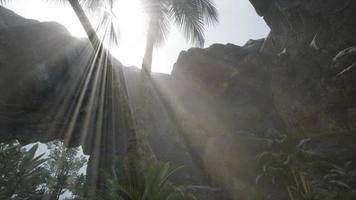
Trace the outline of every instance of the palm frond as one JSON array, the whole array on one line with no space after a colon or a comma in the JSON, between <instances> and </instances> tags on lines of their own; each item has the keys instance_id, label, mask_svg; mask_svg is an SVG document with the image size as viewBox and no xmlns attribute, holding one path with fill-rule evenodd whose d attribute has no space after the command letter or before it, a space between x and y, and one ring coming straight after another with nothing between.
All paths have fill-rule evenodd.
<instances>
[{"instance_id":1,"label":"palm frond","mask_svg":"<svg viewBox=\"0 0 356 200\"><path fill-rule=\"evenodd\" d=\"M149 35L154 35L155 39L157 43L164 41L165 38L169 31L171 19L175 25L176 25L182 30L184 35L188 42L190 42L199 46L204 46L204 39L205 25L210 25L218 22L218 16L216 7L213 0L146 0L142 0L145 9L149 16L151 20L150 25ZM150 33L152 29L155 33Z\"/></svg>"},{"instance_id":2,"label":"palm frond","mask_svg":"<svg viewBox=\"0 0 356 200\"><path fill-rule=\"evenodd\" d=\"M4 5L9 3L13 0L0 0L0 5Z\"/></svg>"},{"instance_id":3,"label":"palm frond","mask_svg":"<svg viewBox=\"0 0 356 200\"><path fill-rule=\"evenodd\" d=\"M69 1L70 0L42 0L46 3L47 3L55 5L63 5Z\"/></svg>"},{"instance_id":4,"label":"palm frond","mask_svg":"<svg viewBox=\"0 0 356 200\"><path fill-rule=\"evenodd\" d=\"M178 0L171 0L171 5L169 9L169 15L173 20L176 25L182 30L186 39L190 42L198 45L199 46L204 46L205 41L204 36L204 21L203 17L201 13L199 13L201 10L199 5L196 1L184 0L176 1Z\"/></svg>"},{"instance_id":5,"label":"palm frond","mask_svg":"<svg viewBox=\"0 0 356 200\"><path fill-rule=\"evenodd\" d=\"M150 22L149 25L148 35L150 39L152 39L155 45L159 45L164 43L166 40L168 33L169 35L170 29L170 24L169 19L166 13L162 10L155 14L155 17L152 17Z\"/></svg>"},{"instance_id":6,"label":"palm frond","mask_svg":"<svg viewBox=\"0 0 356 200\"><path fill-rule=\"evenodd\" d=\"M196 1L199 6L204 19L205 19L208 24L213 24L218 22L219 21L218 16L218 14L216 6L213 0L193 0Z\"/></svg>"},{"instance_id":7,"label":"palm frond","mask_svg":"<svg viewBox=\"0 0 356 200\"><path fill-rule=\"evenodd\" d=\"M96 29L96 31L101 38L104 38L109 41L107 42L108 44L117 46L118 44L119 37L120 33L118 23L117 17L116 16L111 8L106 8L100 13L98 13L99 17L98 18L98 23ZM106 40L102 42L106 43Z\"/></svg>"}]
</instances>

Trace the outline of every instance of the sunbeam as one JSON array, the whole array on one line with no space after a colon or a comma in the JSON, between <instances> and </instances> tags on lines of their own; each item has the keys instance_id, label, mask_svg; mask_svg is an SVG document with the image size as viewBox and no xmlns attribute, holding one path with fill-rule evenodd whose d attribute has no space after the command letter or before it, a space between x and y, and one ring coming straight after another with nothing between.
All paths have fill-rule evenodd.
<instances>
[{"instance_id":1,"label":"sunbeam","mask_svg":"<svg viewBox=\"0 0 356 200\"><path fill-rule=\"evenodd\" d=\"M356 69L356 20L356 1L308 1L254 0L0 0L0 200L38 199L49 200L116 200L120 199L131 200L256 200L267 199L314 200L356 200Z\"/></svg>"},{"instance_id":2,"label":"sunbeam","mask_svg":"<svg viewBox=\"0 0 356 200\"><path fill-rule=\"evenodd\" d=\"M118 0L113 10L117 15L117 21L115 22L119 27L120 31L119 38L119 43L118 47L112 46L111 53L123 63L128 66L134 66L141 67L144 51L146 40L146 31L147 27L146 22L144 11L141 4L140 5L140 0L129 0L131 1L123 0Z\"/></svg>"}]
</instances>

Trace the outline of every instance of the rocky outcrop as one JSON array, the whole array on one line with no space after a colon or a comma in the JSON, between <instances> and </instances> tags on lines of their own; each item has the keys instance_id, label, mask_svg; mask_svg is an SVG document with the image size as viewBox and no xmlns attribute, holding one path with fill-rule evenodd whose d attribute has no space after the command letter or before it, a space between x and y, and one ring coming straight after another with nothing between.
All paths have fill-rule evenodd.
<instances>
[{"instance_id":1,"label":"rocky outcrop","mask_svg":"<svg viewBox=\"0 0 356 200\"><path fill-rule=\"evenodd\" d=\"M347 0L341 1L285 1L273 0L267 1L251 0L258 14L262 16L272 30L260 50L263 54L280 55L270 63L271 77L271 83L275 104L290 132L308 132L308 134L324 134L354 131L352 122L350 125L350 112L355 106L355 72L353 65L355 61L353 47L356 43L356 14L356 2Z\"/></svg>"},{"instance_id":2,"label":"rocky outcrop","mask_svg":"<svg viewBox=\"0 0 356 200\"><path fill-rule=\"evenodd\" d=\"M24 18L18 15L12 11L5 8L1 6L0 9L0 30L2 31L7 30L13 27L20 26L29 25L38 23L38 21L29 19L25 20L24 19Z\"/></svg>"},{"instance_id":3,"label":"rocky outcrop","mask_svg":"<svg viewBox=\"0 0 356 200\"><path fill-rule=\"evenodd\" d=\"M80 61L74 59L81 54L82 49L85 49L86 44L80 40L70 37L69 32L60 24L49 22L42 23L32 20L25 19L0 6L1 19L0 30L0 111L0 129L2 142L17 139L24 144L39 141L49 141L57 137L61 138L64 136L55 136L58 132L59 127L53 124L59 124L64 123L64 116L59 116L53 112L54 108L62 105L64 99L58 99L59 94L67 92L68 96L73 95L68 90L64 90L77 83L78 76L84 68L77 67ZM54 125L52 135L47 133L48 124Z\"/></svg>"},{"instance_id":4,"label":"rocky outcrop","mask_svg":"<svg viewBox=\"0 0 356 200\"><path fill-rule=\"evenodd\" d=\"M194 48L181 53L175 65L171 76L154 75L150 88L152 95L148 102L149 114L143 114L141 129L147 133L146 138L152 150L159 158L193 166L193 170L180 174L196 184L206 183L202 170L209 175L208 179L212 182L224 185L230 193L233 199L248 199L255 182L256 154L267 145L261 138L287 134L314 139L312 145L315 151L344 160L355 159L356 141L356 23L356 3L351 0L334 1L272 0L250 0L259 15L263 17L271 31L266 39L248 41L244 46L215 44L205 49ZM91 53L82 53L87 44L71 37L61 26L51 23L25 22L9 11L1 11L0 32L0 140L18 139L24 143L36 141L48 141L55 138L64 139L62 134L54 134L49 137L44 131L49 127L38 125L53 121L60 121L64 116L51 116L51 108L56 108L65 99L57 99L55 93L61 91L67 93L70 85L77 85L79 81L77 77L85 71L87 63L78 63L79 58ZM140 76L133 70L127 70L128 83L135 111L142 114L140 106ZM78 144L79 140L74 137L73 144ZM12 23L20 26L11 27Z\"/></svg>"},{"instance_id":5,"label":"rocky outcrop","mask_svg":"<svg viewBox=\"0 0 356 200\"><path fill-rule=\"evenodd\" d=\"M193 123L188 140L194 146L198 146L197 151L211 175L227 187L235 199L250 199L243 194L251 194L247 188L254 188L251 171L254 167L256 152L264 146L258 138L271 137L281 134L292 134L299 137L314 138L313 149L318 152L345 161L355 159L353 152L356 148L355 110L356 96L356 62L355 45L356 17L355 13L356 5L354 1L308 1L250 0L259 15L263 17L271 31L266 39L248 42L242 47L229 44L225 45L215 44L205 49L192 49L181 53L172 73L172 79L176 85L185 85L185 89L174 89L176 98L182 107L184 119ZM204 102L191 100L187 96L205 100ZM236 158L245 160L239 164Z\"/></svg>"},{"instance_id":6,"label":"rocky outcrop","mask_svg":"<svg viewBox=\"0 0 356 200\"><path fill-rule=\"evenodd\" d=\"M123 156L127 147L127 138L124 130L125 126L121 123L123 119L121 109L105 120L107 121L115 120L116 130L115 135L98 130L95 126L100 119L96 118L97 107L102 105L102 102L91 101L97 97L89 95L94 88L100 88L93 93L97 95L106 88L100 87L100 74L92 70L94 54L88 42L72 37L62 25L52 22L40 22L26 19L0 6L0 142L9 142L17 140L24 145L36 142L45 143L56 139L65 141L66 146L82 146L84 153L91 156L86 170L90 178L103 173L101 169L112 170L110 164L115 156ZM136 116L145 145L144 150L153 150L144 155L152 156L151 153L160 160L186 166L173 179L193 185L199 185L192 188L193 192L202 199L226 199L225 194L221 189L210 187L205 174L195 163L184 144L178 137L174 122L169 117L158 97L151 95L151 99L143 112L149 112L149 119ZM127 80L131 104L136 114L142 111L141 100L141 72L135 68L123 68ZM170 83L169 76L157 74L152 77L163 85ZM113 58L115 69L122 68L121 64ZM107 95L108 100L119 100ZM94 121L88 121L88 116L92 117ZM140 120L146 120L142 124Z\"/></svg>"},{"instance_id":7,"label":"rocky outcrop","mask_svg":"<svg viewBox=\"0 0 356 200\"><path fill-rule=\"evenodd\" d=\"M224 185L229 191L233 199L249 199L247 189L254 185L254 171L257 167L256 156L266 145L261 138L274 136L285 133L285 125L274 105L274 99L271 89L271 77L269 73L269 66L266 60L271 60L270 56L258 52L265 40L251 41L242 47L231 44L224 45L215 44L205 49L191 49L180 54L172 73L172 91L169 95L177 109L176 114L183 122L184 130L183 134L186 141L200 159L203 167L210 176L211 181Z\"/></svg>"},{"instance_id":8,"label":"rocky outcrop","mask_svg":"<svg viewBox=\"0 0 356 200\"><path fill-rule=\"evenodd\" d=\"M355 44L356 40L353 36L356 32L355 2L351 0L345 0L337 1L329 0L325 1L321 0L312 1L294 0L250 0L259 15L263 17L267 24L271 28L271 32L261 50L262 52L271 54L286 53L292 56L303 53L305 48L309 47L332 55L350 46L350 44Z\"/></svg>"},{"instance_id":9,"label":"rocky outcrop","mask_svg":"<svg viewBox=\"0 0 356 200\"><path fill-rule=\"evenodd\" d=\"M192 101L188 103L190 104L189 110L194 113L199 113L198 109L214 115L220 121L224 123L224 128L229 128L228 132L237 130L243 133L257 135L267 135L276 130L283 131L283 125L275 111L273 103L273 97L269 86L270 82L270 76L268 75L268 65L263 61L267 58L258 51L264 40L258 41L249 41L243 48L232 44L222 45L217 43L206 49L191 49L186 52L181 53L172 73L172 80L178 85L185 84L185 88L190 88L194 90L190 95L186 94L184 89L175 89L182 92L180 99L195 94L199 97L196 102ZM200 95L204 96L204 103L200 102ZM208 104L203 109L202 104ZM188 102L182 99L183 102Z\"/></svg>"}]
</instances>

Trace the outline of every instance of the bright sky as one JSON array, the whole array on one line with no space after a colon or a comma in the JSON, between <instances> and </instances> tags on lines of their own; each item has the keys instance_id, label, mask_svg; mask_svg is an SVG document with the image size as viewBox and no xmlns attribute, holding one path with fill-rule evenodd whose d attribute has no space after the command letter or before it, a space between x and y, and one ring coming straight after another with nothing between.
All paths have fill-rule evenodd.
<instances>
[{"instance_id":1,"label":"bright sky","mask_svg":"<svg viewBox=\"0 0 356 200\"><path fill-rule=\"evenodd\" d=\"M219 13L220 23L213 27L209 27L206 32L206 42L205 46L207 47L214 43L231 43L239 45L243 45L248 39L259 39L267 36L269 29L261 18L256 13L248 0L215 0ZM142 59L144 53L145 43L146 18L140 5L138 0L118 0L117 16L119 21L121 34L119 44L119 48L112 51L113 55L117 57L124 65L141 67ZM85 33L75 14L69 5L59 6L55 6L44 2L46 0L13 0L13 3L8 4L6 7L27 18L36 19L40 21L56 21L64 25L74 37L86 37ZM153 65L153 71L166 73L170 73L180 51L189 49L192 45L187 43L179 30L172 28L171 32L165 44L159 48L154 52Z\"/></svg>"}]
</instances>

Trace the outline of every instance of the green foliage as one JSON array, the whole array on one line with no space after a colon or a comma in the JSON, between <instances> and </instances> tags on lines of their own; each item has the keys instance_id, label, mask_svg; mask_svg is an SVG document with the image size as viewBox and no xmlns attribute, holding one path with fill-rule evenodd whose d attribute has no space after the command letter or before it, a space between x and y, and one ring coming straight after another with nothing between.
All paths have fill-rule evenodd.
<instances>
[{"instance_id":1,"label":"green foliage","mask_svg":"<svg viewBox=\"0 0 356 200\"><path fill-rule=\"evenodd\" d=\"M347 161L344 166L332 165L331 169L328 170L328 174L324 176L325 181L329 184L340 189L340 190L344 190L354 192L356 192L356 188L351 188L350 184L356 184L356 168L355 163L354 165L352 161Z\"/></svg>"},{"instance_id":2,"label":"green foliage","mask_svg":"<svg viewBox=\"0 0 356 200\"><path fill-rule=\"evenodd\" d=\"M309 140L310 139L303 139L299 140L288 136L282 136L279 138L268 140L270 148L270 150L262 153L258 156L258 160L260 165L261 173L256 180L257 183L261 178L265 177L269 178L273 184L278 184L283 187L287 184L295 182L295 177L293 172L298 172L307 170L313 168L311 167L316 163L312 162L317 157L318 157L316 153L307 150L306 146Z\"/></svg>"},{"instance_id":3,"label":"green foliage","mask_svg":"<svg viewBox=\"0 0 356 200\"><path fill-rule=\"evenodd\" d=\"M40 199L44 193L44 189L43 184L45 184L47 174L47 170L45 169L43 164L48 160L43 158L43 154L36 156L36 152L38 148L37 144L33 146L28 150L22 147L18 144L0 144L0 199L30 199L28 200Z\"/></svg>"},{"instance_id":4,"label":"green foliage","mask_svg":"<svg viewBox=\"0 0 356 200\"><path fill-rule=\"evenodd\" d=\"M311 181L307 174L306 174L302 172L292 172L293 177L294 179L294 183L290 185L287 186L287 190L290 200L319 200L324 199L324 200L328 199L326 191L322 190L319 186L317 181Z\"/></svg>"},{"instance_id":5,"label":"green foliage","mask_svg":"<svg viewBox=\"0 0 356 200\"><path fill-rule=\"evenodd\" d=\"M268 180L279 188L280 193L285 193L287 197L291 200L339 200L337 199L350 200L356 198L355 188L356 184L356 168L351 161L342 166L340 166L330 163L331 159L323 157L307 149L307 143L311 140L307 139L303 139L293 138L289 136L282 136L281 138L270 140L268 140L271 148L258 156L258 160L260 165L260 175L257 176L256 181L257 185L263 178Z\"/></svg>"},{"instance_id":6,"label":"green foliage","mask_svg":"<svg viewBox=\"0 0 356 200\"><path fill-rule=\"evenodd\" d=\"M153 162L146 163L141 161L137 161L135 162L126 162L124 169L124 173L123 178L117 178L111 181L111 199L115 199L136 200L183 200L196 199L192 194L187 191L187 187L183 185L177 185L173 183L169 180L171 176L177 172L182 167L172 167L169 163Z\"/></svg>"},{"instance_id":7,"label":"green foliage","mask_svg":"<svg viewBox=\"0 0 356 200\"><path fill-rule=\"evenodd\" d=\"M64 147L63 143L56 141L47 144L49 151L49 158L45 165L49 172L51 176L47 179L48 188L50 195L52 199L58 199L60 195L64 193L66 190L73 191L78 188L78 181L83 181L83 174L80 174L80 169L86 164L87 160L83 155L79 155L79 148L68 148Z\"/></svg>"},{"instance_id":8,"label":"green foliage","mask_svg":"<svg viewBox=\"0 0 356 200\"><path fill-rule=\"evenodd\" d=\"M149 19L146 48L145 55L143 59L143 65L142 69L149 73L151 72L153 52L153 47L164 42L170 30L171 24L174 24L183 31L185 37L188 41L198 45L198 46L203 47L205 42L204 33L206 24L210 25L218 21L218 17L217 10L213 1L214 0L182 0L178 1L174 0L141 0L148 15Z\"/></svg>"},{"instance_id":9,"label":"green foliage","mask_svg":"<svg viewBox=\"0 0 356 200\"><path fill-rule=\"evenodd\" d=\"M327 172L327 174L322 178L324 179L326 188L330 191L334 191L336 197L345 199L356 199L356 166L354 162L353 161L349 161L344 164L345 165L340 166L333 164L331 164L331 166Z\"/></svg>"},{"instance_id":10,"label":"green foliage","mask_svg":"<svg viewBox=\"0 0 356 200\"><path fill-rule=\"evenodd\" d=\"M87 187L88 185L86 175L82 174L76 178L76 179L75 183L70 185L69 191L73 194L69 197L66 197L65 200L86 200L85 196L87 193ZM96 198L91 198L94 199ZM98 199L100 199L99 197Z\"/></svg>"},{"instance_id":11,"label":"green foliage","mask_svg":"<svg viewBox=\"0 0 356 200\"><path fill-rule=\"evenodd\" d=\"M0 199L20 199L35 200L45 198L54 199L58 199L61 194L66 190L71 191L75 197L79 192L79 188L84 184L85 178L84 174L79 174L79 170L83 167L86 162L86 158L83 156L78 156L78 148L66 149L62 143L56 142L48 144L49 150L48 158L44 158L45 154L36 155L38 148L38 144L32 146L31 148L27 149L16 143L8 144L0 144Z\"/></svg>"},{"instance_id":12,"label":"green foliage","mask_svg":"<svg viewBox=\"0 0 356 200\"><path fill-rule=\"evenodd\" d=\"M182 0L178 1L174 0L156 0L152 1L142 0L143 3L151 20L149 27L149 35L155 44L162 42L166 37L166 36L169 31L171 23L172 22L183 31L184 35L188 41L198 44L200 46L204 46L204 25L214 23L218 21L218 16L216 8L213 0Z\"/></svg>"}]
</instances>

